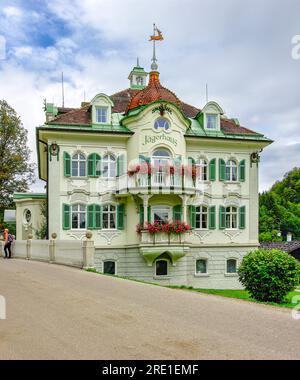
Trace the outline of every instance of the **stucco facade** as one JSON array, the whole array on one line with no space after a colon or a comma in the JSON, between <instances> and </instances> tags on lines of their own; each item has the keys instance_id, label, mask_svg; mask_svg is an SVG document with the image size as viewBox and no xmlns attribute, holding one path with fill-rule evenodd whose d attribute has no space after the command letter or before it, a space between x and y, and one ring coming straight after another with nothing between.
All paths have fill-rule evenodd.
<instances>
[{"instance_id":1,"label":"stucco facade","mask_svg":"<svg viewBox=\"0 0 300 380\"><path fill-rule=\"evenodd\" d=\"M228 119L219 105L211 101L200 110L181 102L173 93L161 86L158 71L151 71L148 87L142 84L147 74L140 66L130 72L130 88L110 96L99 94L89 103L83 103L79 109L61 109L48 104L45 109L47 122L44 126L37 128L37 142L40 178L47 182L48 206L48 235L56 233L59 240L84 240L86 230L92 230L96 248L95 265L99 271L155 282L186 285L205 288L239 288L236 270L244 255L258 246L258 182L259 152L271 142L262 135L242 127L236 119ZM178 221L191 230L181 234L161 232L149 234L149 223L165 224Z\"/></svg>"}]
</instances>

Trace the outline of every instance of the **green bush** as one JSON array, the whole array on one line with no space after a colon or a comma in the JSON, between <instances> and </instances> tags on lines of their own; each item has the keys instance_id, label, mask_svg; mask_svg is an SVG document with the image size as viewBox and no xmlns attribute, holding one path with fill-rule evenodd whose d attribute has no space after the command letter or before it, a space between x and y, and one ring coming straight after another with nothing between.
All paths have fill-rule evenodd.
<instances>
[{"instance_id":1,"label":"green bush","mask_svg":"<svg viewBox=\"0 0 300 380\"><path fill-rule=\"evenodd\" d=\"M255 251L251 252L245 256L238 270L239 278L240 281L253 298L259 301L279 303L283 301L288 292L293 291L299 283L300 275L300 265L298 261L287 253L276 249L269 250L263 249L258 249Z\"/></svg>"}]
</instances>

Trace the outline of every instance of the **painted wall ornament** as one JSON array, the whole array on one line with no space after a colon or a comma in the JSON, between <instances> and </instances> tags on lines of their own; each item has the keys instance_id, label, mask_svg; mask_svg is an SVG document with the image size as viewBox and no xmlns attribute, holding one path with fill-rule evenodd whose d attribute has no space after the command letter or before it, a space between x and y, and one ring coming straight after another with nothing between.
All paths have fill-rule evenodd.
<instances>
[{"instance_id":1,"label":"painted wall ornament","mask_svg":"<svg viewBox=\"0 0 300 380\"><path fill-rule=\"evenodd\" d=\"M254 164L258 165L258 164L260 161L260 157L259 152L253 152L252 154L251 152L250 158L251 166L252 168L252 164Z\"/></svg>"},{"instance_id":2,"label":"painted wall ornament","mask_svg":"<svg viewBox=\"0 0 300 380\"><path fill-rule=\"evenodd\" d=\"M161 103L160 105L153 108L152 113L159 112L161 116L164 116L165 112L169 112L167 113L172 114L172 110L168 105Z\"/></svg>"},{"instance_id":3,"label":"painted wall ornament","mask_svg":"<svg viewBox=\"0 0 300 380\"><path fill-rule=\"evenodd\" d=\"M52 156L56 157L58 162L59 160L59 147L57 143L56 142L52 143L49 147L50 159L51 162L52 160Z\"/></svg>"}]
</instances>

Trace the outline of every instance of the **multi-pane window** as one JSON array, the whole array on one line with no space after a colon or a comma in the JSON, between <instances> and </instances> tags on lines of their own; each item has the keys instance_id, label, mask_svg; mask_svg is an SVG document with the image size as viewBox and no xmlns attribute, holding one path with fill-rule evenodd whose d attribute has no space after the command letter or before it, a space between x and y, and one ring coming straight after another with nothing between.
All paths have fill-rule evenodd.
<instances>
[{"instance_id":1,"label":"multi-pane window","mask_svg":"<svg viewBox=\"0 0 300 380\"><path fill-rule=\"evenodd\" d=\"M208 211L207 207L203 206L199 206L195 208L195 228L198 229L207 229L208 227Z\"/></svg>"},{"instance_id":2,"label":"multi-pane window","mask_svg":"<svg viewBox=\"0 0 300 380\"><path fill-rule=\"evenodd\" d=\"M226 263L226 272L229 273L236 273L237 271L237 260L235 259L228 259Z\"/></svg>"},{"instance_id":3,"label":"multi-pane window","mask_svg":"<svg viewBox=\"0 0 300 380\"><path fill-rule=\"evenodd\" d=\"M105 261L103 264L103 272L104 274L108 274L115 275L116 271L116 263L113 261Z\"/></svg>"},{"instance_id":4,"label":"multi-pane window","mask_svg":"<svg viewBox=\"0 0 300 380\"><path fill-rule=\"evenodd\" d=\"M231 207L226 207L225 220L227 230L228 229L235 229L238 227L237 222L237 213L238 215L237 209L236 207L230 206Z\"/></svg>"},{"instance_id":5,"label":"multi-pane window","mask_svg":"<svg viewBox=\"0 0 300 380\"><path fill-rule=\"evenodd\" d=\"M79 153L72 155L72 176L77 177L87 176L86 175L86 159L84 155L85 154Z\"/></svg>"},{"instance_id":6,"label":"multi-pane window","mask_svg":"<svg viewBox=\"0 0 300 380\"><path fill-rule=\"evenodd\" d=\"M170 129L170 124L167 119L162 118L160 118L156 120L154 124L154 128L157 130L161 129L168 130Z\"/></svg>"},{"instance_id":7,"label":"multi-pane window","mask_svg":"<svg viewBox=\"0 0 300 380\"><path fill-rule=\"evenodd\" d=\"M200 259L196 260L196 273L199 274L203 274L207 273L207 260L205 259Z\"/></svg>"},{"instance_id":8,"label":"multi-pane window","mask_svg":"<svg viewBox=\"0 0 300 380\"><path fill-rule=\"evenodd\" d=\"M104 156L102 162L102 173L103 177L108 178L114 178L116 175L116 160L114 156L110 154L108 154Z\"/></svg>"},{"instance_id":9,"label":"multi-pane window","mask_svg":"<svg viewBox=\"0 0 300 380\"><path fill-rule=\"evenodd\" d=\"M204 159L199 159L196 163L197 173L198 179L201 181L207 181L208 177L208 164L206 160Z\"/></svg>"},{"instance_id":10,"label":"multi-pane window","mask_svg":"<svg viewBox=\"0 0 300 380\"><path fill-rule=\"evenodd\" d=\"M76 205L72 205L71 214L72 225L72 229L85 229L86 227L86 206L82 204L74 204Z\"/></svg>"},{"instance_id":11,"label":"multi-pane window","mask_svg":"<svg viewBox=\"0 0 300 380\"><path fill-rule=\"evenodd\" d=\"M96 107L96 122L99 123L107 123L108 121L108 107Z\"/></svg>"},{"instance_id":12,"label":"multi-pane window","mask_svg":"<svg viewBox=\"0 0 300 380\"><path fill-rule=\"evenodd\" d=\"M217 129L218 115L212 114L210 114L206 116L207 123L206 124L207 129L213 129L213 130Z\"/></svg>"},{"instance_id":13,"label":"multi-pane window","mask_svg":"<svg viewBox=\"0 0 300 380\"><path fill-rule=\"evenodd\" d=\"M238 172L237 163L233 160L228 160L226 163L226 181L237 181L238 179Z\"/></svg>"},{"instance_id":14,"label":"multi-pane window","mask_svg":"<svg viewBox=\"0 0 300 380\"><path fill-rule=\"evenodd\" d=\"M153 221L160 224L166 224L169 222L170 218L170 207L166 206L153 206L152 209L152 214L153 212L152 219Z\"/></svg>"},{"instance_id":15,"label":"multi-pane window","mask_svg":"<svg viewBox=\"0 0 300 380\"><path fill-rule=\"evenodd\" d=\"M157 149L153 154L153 158L152 158L154 169L154 185L164 185L166 184L167 176L167 169L170 165L171 161L171 157L170 152L164 149Z\"/></svg>"},{"instance_id":16,"label":"multi-pane window","mask_svg":"<svg viewBox=\"0 0 300 380\"><path fill-rule=\"evenodd\" d=\"M105 229L115 229L116 227L116 206L108 204L103 206L102 217L103 218L102 223L102 228Z\"/></svg>"},{"instance_id":17,"label":"multi-pane window","mask_svg":"<svg viewBox=\"0 0 300 380\"><path fill-rule=\"evenodd\" d=\"M157 260L155 264L155 271L156 276L166 276L168 273L168 262L165 260Z\"/></svg>"}]
</instances>

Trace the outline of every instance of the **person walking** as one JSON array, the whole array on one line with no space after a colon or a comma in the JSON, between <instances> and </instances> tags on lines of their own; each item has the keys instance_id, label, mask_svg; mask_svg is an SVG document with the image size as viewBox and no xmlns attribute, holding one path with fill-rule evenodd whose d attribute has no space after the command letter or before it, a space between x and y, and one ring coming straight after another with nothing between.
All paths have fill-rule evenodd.
<instances>
[{"instance_id":1,"label":"person walking","mask_svg":"<svg viewBox=\"0 0 300 380\"><path fill-rule=\"evenodd\" d=\"M13 240L13 236L9 233L8 229L5 229L4 232L4 239L5 243L4 248L5 258L11 258L11 247Z\"/></svg>"}]
</instances>

